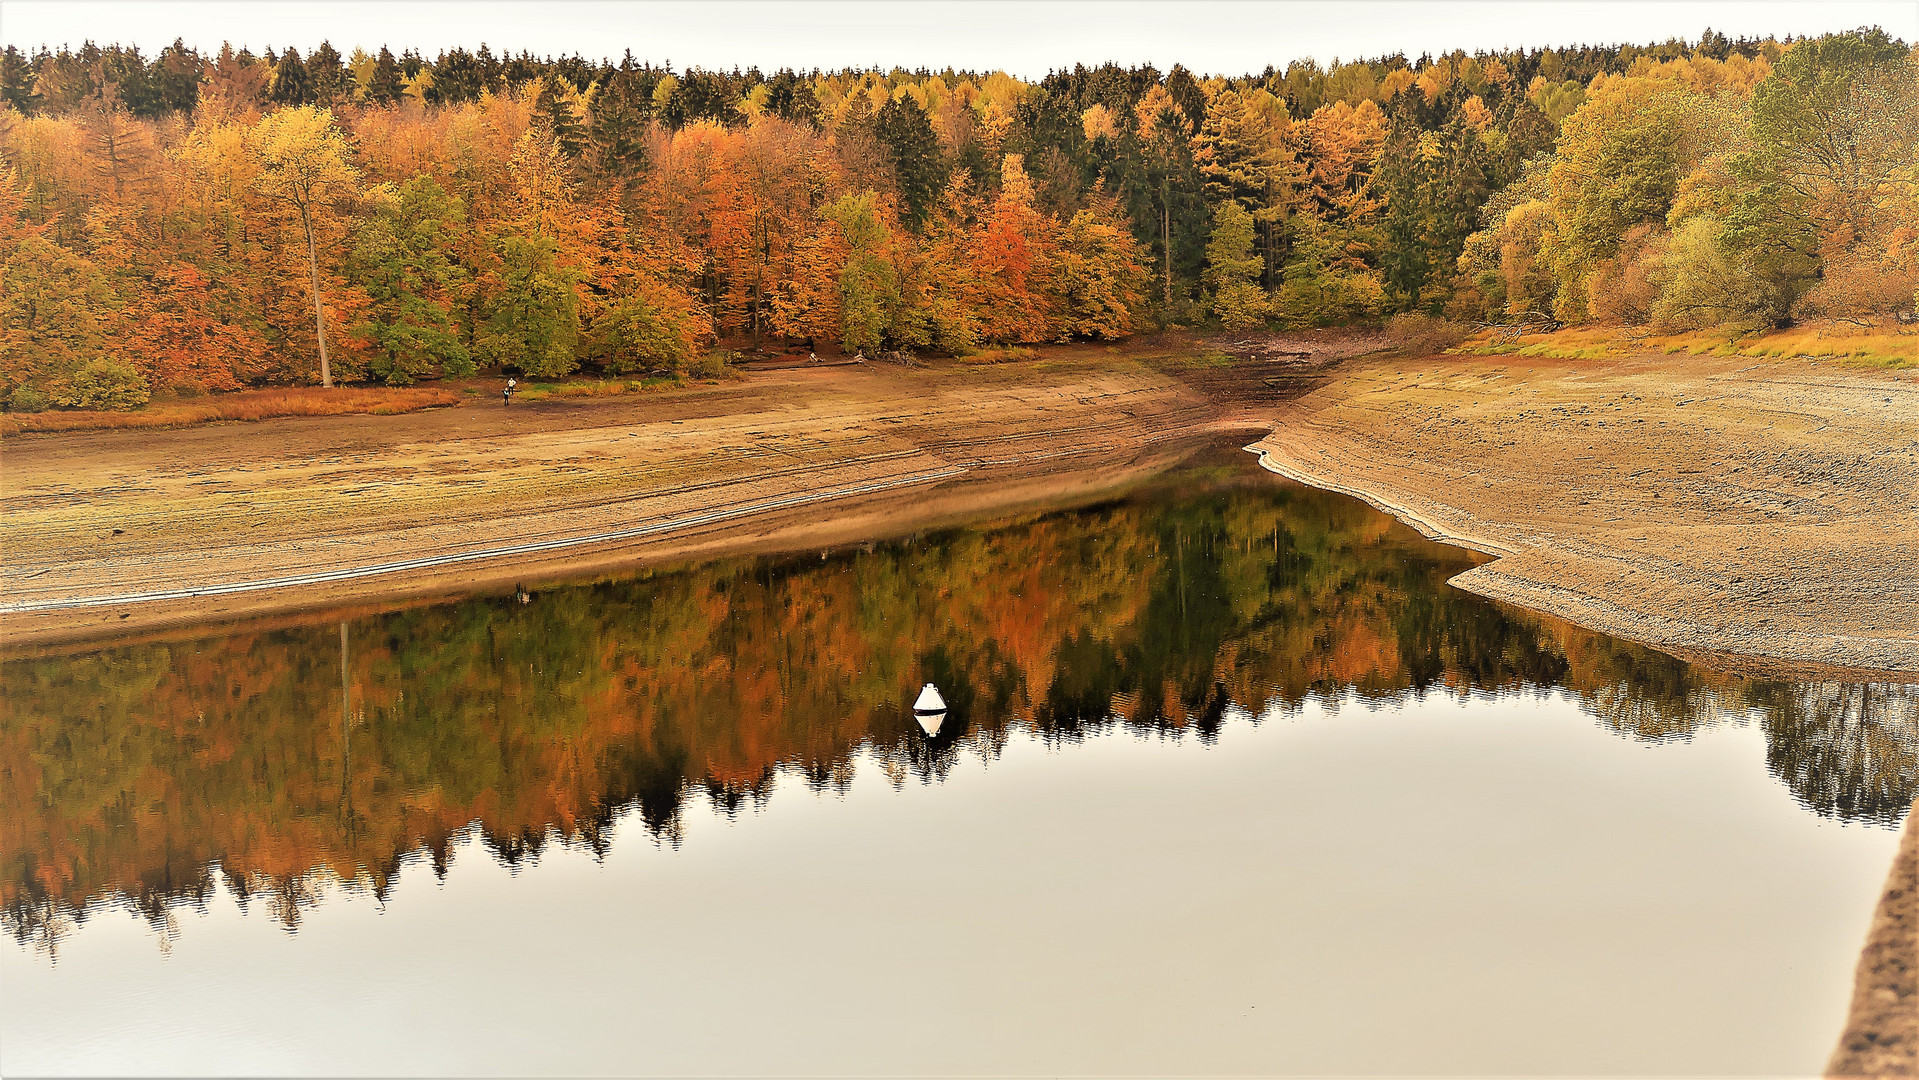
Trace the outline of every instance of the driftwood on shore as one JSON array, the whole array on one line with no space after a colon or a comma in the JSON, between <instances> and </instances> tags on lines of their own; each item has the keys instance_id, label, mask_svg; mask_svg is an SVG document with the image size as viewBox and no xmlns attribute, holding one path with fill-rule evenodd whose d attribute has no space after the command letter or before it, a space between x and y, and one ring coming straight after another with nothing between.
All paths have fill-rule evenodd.
<instances>
[{"instance_id":1,"label":"driftwood on shore","mask_svg":"<svg viewBox=\"0 0 1919 1080\"><path fill-rule=\"evenodd\" d=\"M1854 992L1845 1029L1826 1069L1829 1077L1919 1077L1919 804L1917 800L1906 821L1904 832L1857 966Z\"/></svg>"},{"instance_id":2,"label":"driftwood on shore","mask_svg":"<svg viewBox=\"0 0 1919 1080\"><path fill-rule=\"evenodd\" d=\"M1501 344L1510 345L1516 343L1522 336L1551 333L1562 329L1564 324L1551 316L1536 312L1528 312L1499 320L1478 322L1473 325L1473 331L1491 334L1493 340Z\"/></svg>"}]
</instances>

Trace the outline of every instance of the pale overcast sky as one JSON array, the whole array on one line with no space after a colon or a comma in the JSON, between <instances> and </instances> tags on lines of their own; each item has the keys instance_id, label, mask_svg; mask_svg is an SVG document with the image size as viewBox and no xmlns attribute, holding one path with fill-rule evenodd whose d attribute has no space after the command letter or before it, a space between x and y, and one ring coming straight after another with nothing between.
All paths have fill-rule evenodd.
<instances>
[{"instance_id":1,"label":"pale overcast sky","mask_svg":"<svg viewBox=\"0 0 1919 1080\"><path fill-rule=\"evenodd\" d=\"M1806 35L1876 24L1909 42L1919 39L1919 3L1905 2L1665 2L1376 0L1372 2L1167 0L976 0L788 2L492 2L488 0L283 2L94 2L88 0L3 0L0 4L0 42L30 48L95 41L137 44L149 54L178 37L205 50L221 45L307 49L327 38L344 54L356 46L418 49L430 57L449 45L616 58L629 47L641 60L708 67L869 67L1004 69L1028 79L1074 63L1151 62L1163 70L1178 62L1202 73L1246 74L1308 56L1321 59L1581 43L1652 42L1676 36L1695 39L1708 25L1731 36Z\"/></svg>"}]
</instances>

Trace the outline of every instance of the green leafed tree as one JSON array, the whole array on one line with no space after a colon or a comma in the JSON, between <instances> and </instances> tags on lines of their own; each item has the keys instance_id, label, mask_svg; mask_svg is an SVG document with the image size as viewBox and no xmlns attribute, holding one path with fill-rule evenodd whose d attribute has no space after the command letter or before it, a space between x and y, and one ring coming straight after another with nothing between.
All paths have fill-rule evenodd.
<instances>
[{"instance_id":1,"label":"green leafed tree","mask_svg":"<svg viewBox=\"0 0 1919 1080\"><path fill-rule=\"evenodd\" d=\"M1912 196L1897 177L1919 164L1919 78L1911 53L1878 28L1808 39L1787 51L1766 79L1755 86L1751 106L1752 166L1771 175L1804 202L1830 250L1881 239L1878 229L1883 212L1896 200Z\"/></svg>"},{"instance_id":2,"label":"green leafed tree","mask_svg":"<svg viewBox=\"0 0 1919 1080\"><path fill-rule=\"evenodd\" d=\"M380 189L370 198L350 261L350 272L372 301L357 331L372 344L371 375L391 384L408 384L422 377L471 374L475 366L461 336L460 316L472 287L472 276L454 258L466 223L463 204L432 179L422 175L396 189Z\"/></svg>"},{"instance_id":3,"label":"green leafed tree","mask_svg":"<svg viewBox=\"0 0 1919 1080\"><path fill-rule=\"evenodd\" d=\"M474 334L475 352L490 365L516 366L529 375L552 377L568 374L577 368L576 349L580 336L578 273L560 264L557 245L552 239L508 233L498 238L493 246L498 265L485 306L485 318Z\"/></svg>"},{"instance_id":4,"label":"green leafed tree","mask_svg":"<svg viewBox=\"0 0 1919 1080\"><path fill-rule=\"evenodd\" d=\"M1652 322L1663 329L1692 329L1728 325L1756 328L1775 318L1776 304L1772 296L1776 284L1754 274L1752 265L1727 243L1724 223L1710 215L1698 215L1686 221L1667 239L1658 268L1658 294L1651 307Z\"/></svg>"},{"instance_id":5,"label":"green leafed tree","mask_svg":"<svg viewBox=\"0 0 1919 1080\"><path fill-rule=\"evenodd\" d=\"M1254 217L1236 200L1227 200L1215 208L1213 229L1207 248L1207 264L1204 277L1210 291L1213 311L1227 329L1238 331L1252 328L1265 323L1269 310L1266 294L1256 283L1264 265L1254 246Z\"/></svg>"},{"instance_id":6,"label":"green leafed tree","mask_svg":"<svg viewBox=\"0 0 1919 1080\"><path fill-rule=\"evenodd\" d=\"M105 359L106 315L117 307L106 275L90 261L36 234L28 234L0 271L0 389L7 394L9 408L28 412L54 404L80 404L70 391L70 380L91 365Z\"/></svg>"},{"instance_id":7,"label":"green leafed tree","mask_svg":"<svg viewBox=\"0 0 1919 1080\"><path fill-rule=\"evenodd\" d=\"M1373 317L1380 313L1383 298L1375 276L1345 268L1330 237L1330 229L1309 218L1296 235L1291 256L1282 273L1282 286L1271 298L1271 314L1293 327L1339 324Z\"/></svg>"},{"instance_id":8,"label":"green leafed tree","mask_svg":"<svg viewBox=\"0 0 1919 1080\"><path fill-rule=\"evenodd\" d=\"M683 371L693 356L689 343L694 335L682 313L660 302L660 297L636 291L622 297L605 307L593 322L588 336L587 351L605 370L621 374L660 370Z\"/></svg>"},{"instance_id":9,"label":"green leafed tree","mask_svg":"<svg viewBox=\"0 0 1919 1080\"><path fill-rule=\"evenodd\" d=\"M1686 159L1687 117L1692 96L1684 87L1666 79L1632 78L1609 81L1565 120L1551 176L1552 199L1568 249L1585 259L1610 257L1626 230L1640 223L1664 223L1689 163Z\"/></svg>"},{"instance_id":10,"label":"green leafed tree","mask_svg":"<svg viewBox=\"0 0 1919 1080\"><path fill-rule=\"evenodd\" d=\"M1751 283L1739 293L1746 302L1745 321L1778 326L1790 322L1795 304L1816 285L1828 261L1855 263L1863 250L1880 248L1912 210L1911 180L1919 169L1919 98L1914 61L1904 48L1877 29L1826 36L1794 45L1754 90L1751 106L1750 149L1727 159L1733 192L1718 241Z\"/></svg>"},{"instance_id":11,"label":"green leafed tree","mask_svg":"<svg viewBox=\"0 0 1919 1080\"><path fill-rule=\"evenodd\" d=\"M824 210L823 215L840 229L848 249L847 260L839 276L844 348L850 351L876 350L881 346L900 306L900 281L890 258L891 232L879 212L875 194L869 191L843 196Z\"/></svg>"}]
</instances>

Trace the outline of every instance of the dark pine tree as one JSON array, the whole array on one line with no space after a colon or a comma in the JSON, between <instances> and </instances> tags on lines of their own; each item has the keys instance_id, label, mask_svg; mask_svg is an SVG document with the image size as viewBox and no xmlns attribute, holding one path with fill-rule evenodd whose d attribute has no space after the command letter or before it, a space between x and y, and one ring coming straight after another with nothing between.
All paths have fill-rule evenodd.
<instances>
[{"instance_id":1,"label":"dark pine tree","mask_svg":"<svg viewBox=\"0 0 1919 1080\"><path fill-rule=\"evenodd\" d=\"M0 98L24 115L31 114L37 101L35 90L35 70L28 58L13 46L8 46L0 56Z\"/></svg>"},{"instance_id":2,"label":"dark pine tree","mask_svg":"<svg viewBox=\"0 0 1919 1080\"><path fill-rule=\"evenodd\" d=\"M321 105L331 107L349 99L349 77L340 54L331 46L329 41L324 41L308 56L306 65L312 90L312 100Z\"/></svg>"},{"instance_id":3,"label":"dark pine tree","mask_svg":"<svg viewBox=\"0 0 1919 1080\"><path fill-rule=\"evenodd\" d=\"M97 82L104 92L109 87L116 103L137 117L152 118L165 111L147 63L136 48L123 48L116 45L103 50L96 64Z\"/></svg>"},{"instance_id":4,"label":"dark pine tree","mask_svg":"<svg viewBox=\"0 0 1919 1080\"><path fill-rule=\"evenodd\" d=\"M732 125L740 123L744 117L732 106L742 95L731 78L724 73L691 68L680 80L680 84L661 113L661 118L674 128L703 121Z\"/></svg>"},{"instance_id":5,"label":"dark pine tree","mask_svg":"<svg viewBox=\"0 0 1919 1080\"><path fill-rule=\"evenodd\" d=\"M474 62L480 74L480 84L483 91L497 93L502 85L504 66L491 52L489 47L483 42L474 55Z\"/></svg>"},{"instance_id":6,"label":"dark pine tree","mask_svg":"<svg viewBox=\"0 0 1919 1080\"><path fill-rule=\"evenodd\" d=\"M1420 150L1421 129L1407 94L1395 95L1389 114L1389 128L1374 170L1373 186L1383 199L1380 268L1387 292L1403 311L1418 305L1431 263L1425 242L1424 171Z\"/></svg>"},{"instance_id":7,"label":"dark pine tree","mask_svg":"<svg viewBox=\"0 0 1919 1080\"><path fill-rule=\"evenodd\" d=\"M313 102L313 89L309 72L295 48L289 46L275 68L268 97L274 103L284 105L303 105Z\"/></svg>"},{"instance_id":8,"label":"dark pine tree","mask_svg":"<svg viewBox=\"0 0 1919 1080\"><path fill-rule=\"evenodd\" d=\"M382 46L377 57L366 89L368 101L382 106L398 101L404 91L401 68L387 47Z\"/></svg>"},{"instance_id":9,"label":"dark pine tree","mask_svg":"<svg viewBox=\"0 0 1919 1080\"><path fill-rule=\"evenodd\" d=\"M483 69L474 54L463 48L456 47L441 54L432 67L432 86L429 92L429 99L438 104L456 104L476 100L484 88L485 77Z\"/></svg>"},{"instance_id":10,"label":"dark pine tree","mask_svg":"<svg viewBox=\"0 0 1919 1080\"><path fill-rule=\"evenodd\" d=\"M916 230L939 197L947 181L948 171L937 136L926 114L912 98L903 96L888 101L879 111L876 118L876 133L889 152L908 224Z\"/></svg>"},{"instance_id":11,"label":"dark pine tree","mask_svg":"<svg viewBox=\"0 0 1919 1080\"><path fill-rule=\"evenodd\" d=\"M818 101L811 91L807 80L789 69L783 69L766 81L767 90L766 109L774 115L786 120L818 127Z\"/></svg>"},{"instance_id":12,"label":"dark pine tree","mask_svg":"<svg viewBox=\"0 0 1919 1080\"><path fill-rule=\"evenodd\" d=\"M581 158L586 142L586 128L574 114L563 96L556 92L557 79L550 76L541 80L541 88L534 105L534 123L553 138L559 151L569 159Z\"/></svg>"},{"instance_id":13,"label":"dark pine tree","mask_svg":"<svg viewBox=\"0 0 1919 1080\"><path fill-rule=\"evenodd\" d=\"M1429 277L1425 291L1434 297L1435 303L1449 295L1457 261L1468 235L1479 227L1479 210L1492 192L1486 148L1475 129L1465 119L1463 113L1455 112L1438 134L1439 154L1428 166L1425 205L1428 217L1424 239L1428 251Z\"/></svg>"},{"instance_id":14,"label":"dark pine tree","mask_svg":"<svg viewBox=\"0 0 1919 1080\"><path fill-rule=\"evenodd\" d=\"M629 53L628 62L608 76L605 84L592 100L586 157L593 176L603 185L625 189L637 179L645 163L645 141L650 97L640 69L633 65Z\"/></svg>"},{"instance_id":15,"label":"dark pine tree","mask_svg":"<svg viewBox=\"0 0 1919 1080\"><path fill-rule=\"evenodd\" d=\"M566 80L576 91L583 92L596 81L602 78L602 67L589 63L577 53L571 56L559 58L548 65L548 74Z\"/></svg>"},{"instance_id":16,"label":"dark pine tree","mask_svg":"<svg viewBox=\"0 0 1919 1080\"><path fill-rule=\"evenodd\" d=\"M550 66L542 63L528 51L522 50L519 54L505 61L501 69L501 84L507 86L518 86L546 73Z\"/></svg>"},{"instance_id":17,"label":"dark pine tree","mask_svg":"<svg viewBox=\"0 0 1919 1080\"><path fill-rule=\"evenodd\" d=\"M200 87L205 71L204 61L196 51L186 46L182 40L177 39L173 44L162 50L152 66L151 80L161 109L168 112L190 112L198 102Z\"/></svg>"}]
</instances>

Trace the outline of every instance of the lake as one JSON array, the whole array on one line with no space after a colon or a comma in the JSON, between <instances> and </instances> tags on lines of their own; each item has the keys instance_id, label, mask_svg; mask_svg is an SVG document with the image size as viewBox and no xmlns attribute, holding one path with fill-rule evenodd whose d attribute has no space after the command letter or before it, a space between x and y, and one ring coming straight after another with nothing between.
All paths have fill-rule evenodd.
<instances>
[{"instance_id":1,"label":"lake","mask_svg":"<svg viewBox=\"0 0 1919 1080\"><path fill-rule=\"evenodd\" d=\"M1483 557L1432 542L1356 501L1270 477L1240 455L1206 461L1101 504L839 550L673 567L428 605L304 616L7 659L0 705L0 863L9 941L0 944L0 1070L23 1074L1818 1073L1841 1028L1859 948L1919 779L1919 686L1746 680L1469 595L1444 583ZM911 705L928 681L949 706L930 735Z\"/></svg>"}]
</instances>

